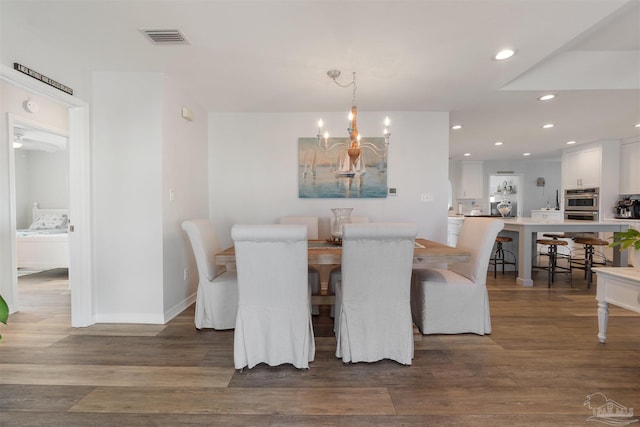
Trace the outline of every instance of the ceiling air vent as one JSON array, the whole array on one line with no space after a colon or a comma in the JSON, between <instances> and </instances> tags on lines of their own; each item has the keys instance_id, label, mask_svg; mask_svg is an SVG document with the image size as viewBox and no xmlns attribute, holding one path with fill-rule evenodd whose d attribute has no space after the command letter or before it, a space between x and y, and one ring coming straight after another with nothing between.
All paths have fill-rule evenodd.
<instances>
[{"instance_id":1,"label":"ceiling air vent","mask_svg":"<svg viewBox=\"0 0 640 427\"><path fill-rule=\"evenodd\" d=\"M175 29L139 29L153 44L165 45L166 44L189 44L189 43L183 34L179 30Z\"/></svg>"}]
</instances>

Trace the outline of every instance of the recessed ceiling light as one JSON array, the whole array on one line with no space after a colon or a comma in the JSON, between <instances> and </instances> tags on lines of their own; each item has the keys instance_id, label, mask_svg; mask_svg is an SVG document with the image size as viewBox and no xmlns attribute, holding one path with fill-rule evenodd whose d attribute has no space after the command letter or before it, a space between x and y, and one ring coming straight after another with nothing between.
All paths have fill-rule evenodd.
<instances>
[{"instance_id":1,"label":"recessed ceiling light","mask_svg":"<svg viewBox=\"0 0 640 427\"><path fill-rule=\"evenodd\" d=\"M530 156L531 153L527 152L523 153L523 156Z\"/></svg>"},{"instance_id":2,"label":"recessed ceiling light","mask_svg":"<svg viewBox=\"0 0 640 427\"><path fill-rule=\"evenodd\" d=\"M471 156L471 153L464 153L464 156L467 157Z\"/></svg>"},{"instance_id":3,"label":"recessed ceiling light","mask_svg":"<svg viewBox=\"0 0 640 427\"><path fill-rule=\"evenodd\" d=\"M576 141L572 140L573 141L569 141L565 144L569 145L572 145L576 143Z\"/></svg>"},{"instance_id":4,"label":"recessed ceiling light","mask_svg":"<svg viewBox=\"0 0 640 427\"><path fill-rule=\"evenodd\" d=\"M547 94L538 98L538 100L543 101L551 100L551 99L555 98L556 95L554 94Z\"/></svg>"},{"instance_id":5,"label":"recessed ceiling light","mask_svg":"<svg viewBox=\"0 0 640 427\"><path fill-rule=\"evenodd\" d=\"M499 141L498 141L494 143L495 146L499 146L503 145L503 142Z\"/></svg>"},{"instance_id":6,"label":"recessed ceiling light","mask_svg":"<svg viewBox=\"0 0 640 427\"><path fill-rule=\"evenodd\" d=\"M545 129L553 128L555 125L552 123L547 123L549 124L545 124L541 127Z\"/></svg>"},{"instance_id":7,"label":"recessed ceiling light","mask_svg":"<svg viewBox=\"0 0 640 427\"><path fill-rule=\"evenodd\" d=\"M640 123L639 123L634 126L640 128Z\"/></svg>"},{"instance_id":8,"label":"recessed ceiling light","mask_svg":"<svg viewBox=\"0 0 640 427\"><path fill-rule=\"evenodd\" d=\"M451 129L454 130L458 130L462 128L463 126L459 124L458 124L451 126Z\"/></svg>"},{"instance_id":9,"label":"recessed ceiling light","mask_svg":"<svg viewBox=\"0 0 640 427\"><path fill-rule=\"evenodd\" d=\"M494 58L497 60L503 60L507 59L511 57L515 54L515 51L511 49L503 49L496 54Z\"/></svg>"},{"instance_id":10,"label":"recessed ceiling light","mask_svg":"<svg viewBox=\"0 0 640 427\"><path fill-rule=\"evenodd\" d=\"M13 148L20 148L24 145L22 143L18 142L14 142L13 144Z\"/></svg>"}]
</instances>

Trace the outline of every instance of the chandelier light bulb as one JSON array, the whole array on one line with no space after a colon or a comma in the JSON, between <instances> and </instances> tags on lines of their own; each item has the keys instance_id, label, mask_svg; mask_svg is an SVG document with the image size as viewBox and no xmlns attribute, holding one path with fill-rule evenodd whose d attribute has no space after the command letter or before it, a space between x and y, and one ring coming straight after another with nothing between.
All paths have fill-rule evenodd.
<instances>
[{"instance_id":1,"label":"chandelier light bulb","mask_svg":"<svg viewBox=\"0 0 640 427\"><path fill-rule=\"evenodd\" d=\"M388 127L390 124L390 120L388 116L386 116L384 122L385 127ZM385 133L387 133L386 130L385 128Z\"/></svg>"},{"instance_id":2,"label":"chandelier light bulb","mask_svg":"<svg viewBox=\"0 0 640 427\"><path fill-rule=\"evenodd\" d=\"M329 133L326 131L325 130L323 137L324 135L324 137L326 141L329 137Z\"/></svg>"},{"instance_id":3,"label":"chandelier light bulb","mask_svg":"<svg viewBox=\"0 0 640 427\"><path fill-rule=\"evenodd\" d=\"M322 128L324 124L322 119L319 119L317 123L318 124L318 128Z\"/></svg>"},{"instance_id":4,"label":"chandelier light bulb","mask_svg":"<svg viewBox=\"0 0 640 427\"><path fill-rule=\"evenodd\" d=\"M352 112L349 112L348 116L348 120L350 121L354 121L353 120L354 117Z\"/></svg>"},{"instance_id":5,"label":"chandelier light bulb","mask_svg":"<svg viewBox=\"0 0 640 427\"><path fill-rule=\"evenodd\" d=\"M387 127L386 129L385 127L383 132L385 136L389 134Z\"/></svg>"}]
</instances>

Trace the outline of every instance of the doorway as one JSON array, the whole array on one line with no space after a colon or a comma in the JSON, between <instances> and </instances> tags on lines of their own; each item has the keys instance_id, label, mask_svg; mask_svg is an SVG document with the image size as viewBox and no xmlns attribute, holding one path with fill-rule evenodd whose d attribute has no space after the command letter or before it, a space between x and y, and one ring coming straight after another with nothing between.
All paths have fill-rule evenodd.
<instances>
[{"instance_id":1,"label":"doorway","mask_svg":"<svg viewBox=\"0 0 640 427\"><path fill-rule=\"evenodd\" d=\"M93 284L91 259L90 192L89 109L86 102L55 89L7 67L3 66L0 70L0 79L14 86L54 101L69 109L69 127L68 131L69 145L69 220L70 228L73 232L69 233L69 262L72 267L69 271L69 285L71 289L71 326L76 327L88 326L95 323L93 308ZM0 252L7 253L7 259L3 265L10 267L0 269L0 292L7 301L12 311L16 311L18 307L17 271L15 230L17 225L15 212L16 202L15 177L13 150L14 130L13 122L20 121L8 111L6 121L7 128L5 144L8 152L8 176L1 176L0 180L8 180L9 195L2 196L6 210L0 214L2 230L13 238L1 241ZM6 212L9 221L4 220Z\"/></svg>"},{"instance_id":2,"label":"doorway","mask_svg":"<svg viewBox=\"0 0 640 427\"><path fill-rule=\"evenodd\" d=\"M29 296L37 291L68 300L59 307L66 307L66 311L58 311L70 317L70 297L68 281L69 258L68 233L69 164L68 157L68 129L56 129L45 123L39 123L19 117L13 117L11 121L13 128L13 136L12 143L14 154L16 229L17 240L18 310L23 311L29 309L38 313L46 307L39 307L29 303ZM49 286L41 286L42 279L47 278L46 284L53 283L49 278L55 275L57 285L67 286L62 292L58 289L50 290ZM32 301L40 302L53 300L50 296L45 298L31 298Z\"/></svg>"}]
</instances>

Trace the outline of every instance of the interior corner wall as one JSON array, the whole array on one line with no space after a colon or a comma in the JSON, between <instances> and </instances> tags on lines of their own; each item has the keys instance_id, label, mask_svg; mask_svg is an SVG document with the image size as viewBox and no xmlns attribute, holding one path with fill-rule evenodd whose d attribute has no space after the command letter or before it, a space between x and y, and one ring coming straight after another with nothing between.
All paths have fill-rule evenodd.
<instances>
[{"instance_id":1,"label":"interior corner wall","mask_svg":"<svg viewBox=\"0 0 640 427\"><path fill-rule=\"evenodd\" d=\"M181 226L185 219L208 218L208 184L207 180L208 120L206 111L194 103L172 80L164 79L163 144L162 156L163 160L162 195L163 205L163 305L165 322L178 314L194 302L198 283L198 273L190 244ZM193 121L188 121L182 117L182 107L188 108L193 114Z\"/></svg>"},{"instance_id":2,"label":"interior corner wall","mask_svg":"<svg viewBox=\"0 0 640 427\"><path fill-rule=\"evenodd\" d=\"M231 246L230 229L233 223L274 223L282 215L313 215L321 217L320 233L326 236L332 207L354 207L353 215L369 216L372 221L410 221L418 224L418 236L446 243L448 190L449 118L447 112L373 112L359 111L358 126L363 137L381 135L385 114L391 118L391 139L388 158L388 186L397 189L397 196L377 199L298 199L298 152L297 141L299 137L315 137L317 119L322 118L330 135L346 135L346 119L343 113L209 113L209 210L222 246ZM433 195L433 202L421 202L422 193Z\"/></svg>"},{"instance_id":3,"label":"interior corner wall","mask_svg":"<svg viewBox=\"0 0 640 427\"><path fill-rule=\"evenodd\" d=\"M93 210L94 220L93 227L95 287L94 292L96 322L101 323L163 323L163 208L162 189L163 75L156 73L111 72L95 72L93 78L92 132Z\"/></svg>"}]
</instances>

